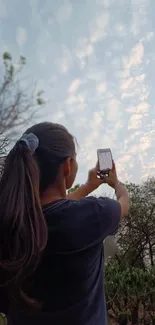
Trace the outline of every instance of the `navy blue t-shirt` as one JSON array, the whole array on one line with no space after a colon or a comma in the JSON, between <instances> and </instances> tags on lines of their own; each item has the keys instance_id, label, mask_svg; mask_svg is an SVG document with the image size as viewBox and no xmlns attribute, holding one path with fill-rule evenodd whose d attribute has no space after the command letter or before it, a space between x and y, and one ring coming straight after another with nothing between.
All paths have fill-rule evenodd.
<instances>
[{"instance_id":1,"label":"navy blue t-shirt","mask_svg":"<svg viewBox=\"0 0 155 325\"><path fill-rule=\"evenodd\" d=\"M47 222L49 233L48 243L43 255L39 266L30 278L26 280L23 290L31 297L42 303L42 310L31 312L21 312L11 308L9 314L12 321L13 325L51 324L56 325L107 325L106 314L106 308L104 292L104 263L103 240L109 235L113 234L117 229L120 221L121 209L120 205L117 201L106 198L89 197L79 200L72 200L64 199L48 205L42 208Z\"/></svg>"}]
</instances>

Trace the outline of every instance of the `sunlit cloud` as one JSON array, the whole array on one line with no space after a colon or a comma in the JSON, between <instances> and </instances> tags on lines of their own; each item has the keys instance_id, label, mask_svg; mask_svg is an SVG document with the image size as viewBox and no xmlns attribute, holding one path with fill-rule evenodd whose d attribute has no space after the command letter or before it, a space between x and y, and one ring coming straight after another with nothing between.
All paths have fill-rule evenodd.
<instances>
[{"instance_id":1,"label":"sunlit cloud","mask_svg":"<svg viewBox=\"0 0 155 325\"><path fill-rule=\"evenodd\" d=\"M76 46L75 53L76 57L80 60L80 66L83 68L86 64L87 60L89 60L89 58L94 52L94 48L96 43L104 39L108 36L109 16L109 15L108 11L104 10L103 12L98 15L90 22L89 27L89 32L90 36L88 37L82 37L77 40L77 44Z\"/></svg>"},{"instance_id":2,"label":"sunlit cloud","mask_svg":"<svg viewBox=\"0 0 155 325\"><path fill-rule=\"evenodd\" d=\"M90 24L90 41L91 43L95 43L99 41L100 41L106 37L107 37L108 33L109 17L109 12L104 10L104 12L95 18Z\"/></svg>"},{"instance_id":3,"label":"sunlit cloud","mask_svg":"<svg viewBox=\"0 0 155 325\"><path fill-rule=\"evenodd\" d=\"M98 84L96 89L98 93L104 93L106 90L107 89L106 84L107 83L103 82Z\"/></svg>"},{"instance_id":4,"label":"sunlit cloud","mask_svg":"<svg viewBox=\"0 0 155 325\"><path fill-rule=\"evenodd\" d=\"M68 91L70 92L68 93L72 93L76 92L76 91L80 85L81 84L81 80L80 79L76 79L74 80L73 80L70 86Z\"/></svg>"},{"instance_id":5,"label":"sunlit cloud","mask_svg":"<svg viewBox=\"0 0 155 325\"><path fill-rule=\"evenodd\" d=\"M132 68L137 65L141 64L143 59L144 53L144 47L142 43L138 43L137 45L133 47L129 56L128 57L124 57L123 62L125 71L126 70L128 70Z\"/></svg>"}]
</instances>

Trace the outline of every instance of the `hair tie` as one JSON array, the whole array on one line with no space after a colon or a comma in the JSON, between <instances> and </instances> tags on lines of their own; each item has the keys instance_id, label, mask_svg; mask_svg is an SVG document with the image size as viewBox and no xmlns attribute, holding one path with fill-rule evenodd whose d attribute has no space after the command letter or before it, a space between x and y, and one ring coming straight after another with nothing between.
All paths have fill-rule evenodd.
<instances>
[{"instance_id":1,"label":"hair tie","mask_svg":"<svg viewBox=\"0 0 155 325\"><path fill-rule=\"evenodd\" d=\"M39 140L37 136L34 134L32 133L26 134L27 133L23 134L19 140L17 141L20 142L24 142L27 146L30 151L31 151L32 155L34 154L39 145Z\"/></svg>"}]
</instances>

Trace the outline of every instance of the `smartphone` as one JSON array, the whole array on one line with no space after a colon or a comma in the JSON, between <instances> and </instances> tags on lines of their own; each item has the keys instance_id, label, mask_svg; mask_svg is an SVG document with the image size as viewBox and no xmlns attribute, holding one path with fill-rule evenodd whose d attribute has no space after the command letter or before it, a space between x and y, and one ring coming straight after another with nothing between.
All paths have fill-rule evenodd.
<instances>
[{"instance_id":1,"label":"smartphone","mask_svg":"<svg viewBox=\"0 0 155 325\"><path fill-rule=\"evenodd\" d=\"M97 153L99 164L99 168L100 178L102 178L104 176L109 175L109 172L112 168L112 154L110 149L109 148L107 149L99 149L98 148Z\"/></svg>"}]
</instances>

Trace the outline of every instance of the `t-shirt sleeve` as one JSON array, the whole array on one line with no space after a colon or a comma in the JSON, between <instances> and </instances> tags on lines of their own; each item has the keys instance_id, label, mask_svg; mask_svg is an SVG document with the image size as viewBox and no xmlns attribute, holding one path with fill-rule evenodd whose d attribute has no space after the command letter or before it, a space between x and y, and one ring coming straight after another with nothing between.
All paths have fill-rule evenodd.
<instances>
[{"instance_id":1,"label":"t-shirt sleeve","mask_svg":"<svg viewBox=\"0 0 155 325\"><path fill-rule=\"evenodd\" d=\"M93 196L88 196L87 198L83 198L79 200L69 200L65 202L67 206L66 211L70 210L70 214L67 212L67 222L65 217L64 221L65 237L69 230L69 237L71 241L73 246L77 249L82 249L87 247L91 245L92 247L97 243L103 243L103 241L107 236L112 235L117 232L120 220L121 212L121 208L120 204L116 201L110 198L102 197L97 198Z\"/></svg>"},{"instance_id":2,"label":"t-shirt sleeve","mask_svg":"<svg viewBox=\"0 0 155 325\"><path fill-rule=\"evenodd\" d=\"M98 197L100 198L94 198L94 205L93 203L94 209L94 213L96 216L99 229L99 237L104 240L107 236L115 234L117 232L120 220L121 214L121 208L120 203L112 199L108 198Z\"/></svg>"}]
</instances>

